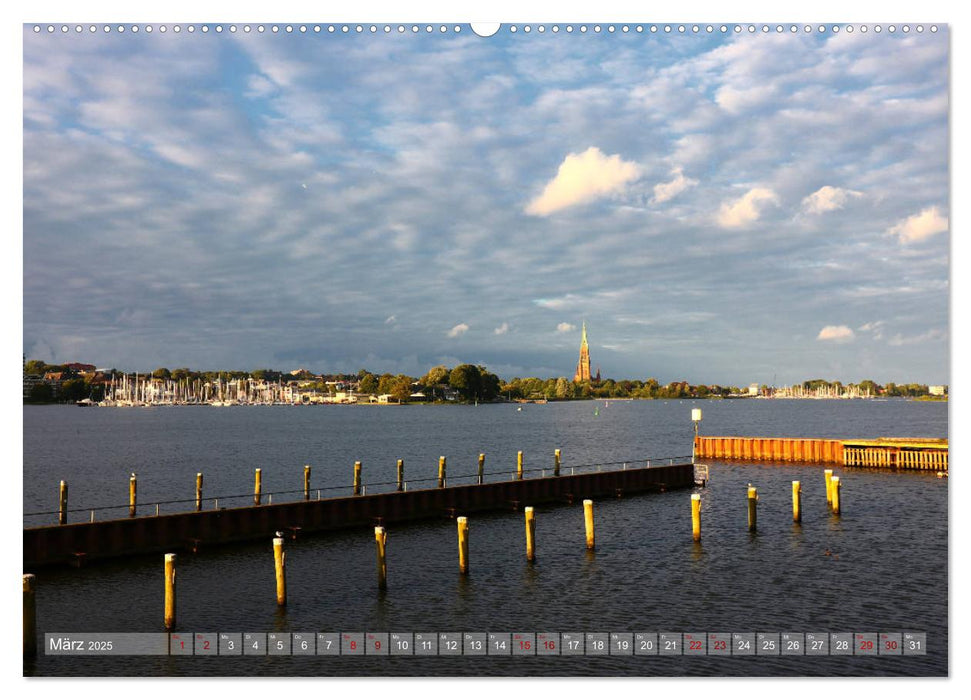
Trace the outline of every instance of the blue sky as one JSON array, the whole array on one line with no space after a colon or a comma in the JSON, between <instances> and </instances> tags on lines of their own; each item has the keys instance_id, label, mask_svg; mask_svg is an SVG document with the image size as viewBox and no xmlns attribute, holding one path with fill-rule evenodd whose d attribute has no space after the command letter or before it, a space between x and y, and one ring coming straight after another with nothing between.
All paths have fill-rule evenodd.
<instances>
[{"instance_id":1,"label":"blue sky","mask_svg":"<svg viewBox=\"0 0 971 700\"><path fill-rule=\"evenodd\" d=\"M593 364L606 376L730 384L786 383L810 379L949 382L948 31L925 32L782 32L674 33L566 31L561 32L502 32L487 39L463 32L326 33L130 33L24 33L23 346L27 357L144 370L157 367L258 368L424 373L433 364L481 363L504 376L572 376L583 320L587 322Z\"/></svg>"}]
</instances>

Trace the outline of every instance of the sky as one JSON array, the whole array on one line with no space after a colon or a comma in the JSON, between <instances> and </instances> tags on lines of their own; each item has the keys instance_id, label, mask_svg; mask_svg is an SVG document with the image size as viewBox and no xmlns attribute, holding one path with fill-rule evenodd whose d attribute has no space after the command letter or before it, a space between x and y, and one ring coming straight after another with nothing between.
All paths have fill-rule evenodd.
<instances>
[{"instance_id":1,"label":"sky","mask_svg":"<svg viewBox=\"0 0 971 700\"><path fill-rule=\"evenodd\" d=\"M463 31L382 31L338 31L249 32L145 32L23 31L23 352L29 358L144 371L160 367L400 372L417 376L436 364L480 363L501 376L573 377L583 322L587 325L592 365L606 377L737 385L793 383L812 378L949 384L949 31L945 24L936 31L846 31L761 30L660 31L565 29L505 26L489 39Z\"/></svg>"}]
</instances>

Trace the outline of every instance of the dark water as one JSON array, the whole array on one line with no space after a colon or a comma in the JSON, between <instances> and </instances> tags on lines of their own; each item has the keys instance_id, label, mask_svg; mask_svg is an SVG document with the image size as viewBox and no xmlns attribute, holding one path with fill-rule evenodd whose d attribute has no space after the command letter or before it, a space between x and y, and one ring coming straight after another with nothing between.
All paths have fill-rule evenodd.
<instances>
[{"instance_id":1,"label":"dark water","mask_svg":"<svg viewBox=\"0 0 971 700\"><path fill-rule=\"evenodd\" d=\"M827 512L821 467L709 462L712 480L702 493L703 543L691 542L689 490L597 502L597 552L585 551L581 506L537 507L537 563L525 562L522 513L475 514L470 523L471 575L458 575L453 520L392 527L388 535L389 590L376 591L373 534L369 527L288 542L288 607L276 609L270 542L181 556L179 568L179 630L185 632L362 631L637 632L927 632L926 657L412 657L74 658L40 656L24 673L40 675L796 675L946 675L948 671L948 482L931 474L842 469L842 518ZM300 489L304 463L313 465L313 488L349 485L354 460L364 462L365 483L394 480L396 458L404 458L408 479L434 478L439 455L447 455L450 475L474 473L478 452L487 453L487 470L514 469L517 449L525 451L527 467L551 467L553 449L561 448L564 466L690 454L693 405L704 409L703 433L826 437L947 436L947 404L901 401L591 402L526 406L432 407L192 407L77 410L74 406L24 408L24 512L53 510L60 478L70 482L71 508L126 504L129 472L138 472L140 503L192 497L196 471L204 471L208 496L251 492L254 468L262 467L264 492ZM153 556L85 568L38 571L38 632L162 632L162 558ZM746 528L746 484L760 488L759 531L753 536ZM791 523L791 480L803 482L803 523Z\"/></svg>"}]
</instances>

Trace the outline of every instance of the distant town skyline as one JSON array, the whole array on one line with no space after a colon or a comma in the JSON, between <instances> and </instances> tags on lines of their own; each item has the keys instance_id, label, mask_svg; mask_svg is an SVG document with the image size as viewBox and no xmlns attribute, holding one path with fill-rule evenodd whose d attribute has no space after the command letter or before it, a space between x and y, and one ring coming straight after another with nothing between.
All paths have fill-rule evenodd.
<instances>
[{"instance_id":1,"label":"distant town skyline","mask_svg":"<svg viewBox=\"0 0 971 700\"><path fill-rule=\"evenodd\" d=\"M299 32L188 32L36 33L24 26L23 353L49 363L84 362L123 369L310 369L318 373L389 372L420 376L434 365L480 364L504 378L574 376L582 324L586 321L591 365L607 377L729 385L791 384L814 378L949 384L948 28L907 33L774 31L679 34L634 30L569 32L560 27L479 38L469 31L397 32Z\"/></svg>"}]
</instances>

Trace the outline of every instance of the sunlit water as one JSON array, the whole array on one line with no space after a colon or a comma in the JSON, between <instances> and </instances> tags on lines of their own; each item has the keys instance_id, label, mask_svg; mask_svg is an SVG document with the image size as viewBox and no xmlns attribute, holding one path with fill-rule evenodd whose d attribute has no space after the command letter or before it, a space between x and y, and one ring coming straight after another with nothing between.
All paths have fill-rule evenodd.
<instances>
[{"instance_id":1,"label":"sunlit water","mask_svg":"<svg viewBox=\"0 0 971 700\"><path fill-rule=\"evenodd\" d=\"M948 482L930 473L843 469L842 517L833 517L826 507L822 467L709 461L712 481L702 493L703 542L691 541L689 490L598 501L596 553L585 551L581 506L537 506L537 562L526 563L521 511L471 516L471 574L459 576L453 520L391 526L388 536L388 591L377 592L372 531L368 527L305 537L287 544L288 606L281 613L275 603L270 541L180 556L178 629L185 632L362 631L391 632L481 631L510 632L927 632L926 657L249 657L40 657L23 670L38 675L937 675L947 674ZM193 498L196 472L204 471L206 496L249 493L255 468L261 467L264 493L301 489L304 464L313 465L313 488L349 487L354 461L363 461L366 483L394 481L396 458L405 459L407 479L435 478L439 455L447 456L450 475L474 474L479 452L487 454L487 471L514 470L517 450L525 451L527 468L551 467L553 450L561 448L564 466L682 455L691 451L691 407L703 408L705 434L865 438L883 436L947 437L947 404L898 401L745 401L593 402L516 406L135 408L24 407L24 512L55 510L59 480L69 481L71 507L97 508L127 503L129 473L137 472L140 503ZM81 568L38 571L38 632L162 632L162 559L155 555ZM760 489L758 533L746 530L746 486ZM791 485L794 478L803 482L803 523L792 523ZM47 515L24 519L35 525L55 519Z\"/></svg>"}]
</instances>

